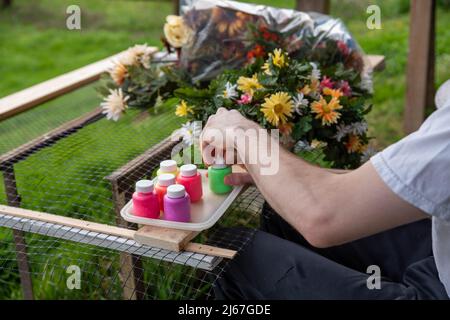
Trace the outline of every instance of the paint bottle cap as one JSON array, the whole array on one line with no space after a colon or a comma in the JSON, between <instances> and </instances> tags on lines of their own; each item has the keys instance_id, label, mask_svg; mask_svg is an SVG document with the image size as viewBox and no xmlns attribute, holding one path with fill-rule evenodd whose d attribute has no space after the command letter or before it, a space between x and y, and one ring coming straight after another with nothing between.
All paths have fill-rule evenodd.
<instances>
[{"instance_id":1,"label":"paint bottle cap","mask_svg":"<svg viewBox=\"0 0 450 320\"><path fill-rule=\"evenodd\" d=\"M184 186L179 184L173 184L175 185L170 185L167 189L167 196L170 198L183 198L185 195L186 194Z\"/></svg>"},{"instance_id":2,"label":"paint bottle cap","mask_svg":"<svg viewBox=\"0 0 450 320\"><path fill-rule=\"evenodd\" d=\"M136 183L136 192L141 193L152 193L154 188L153 181L149 180L141 180Z\"/></svg>"},{"instance_id":3,"label":"paint bottle cap","mask_svg":"<svg viewBox=\"0 0 450 320\"><path fill-rule=\"evenodd\" d=\"M160 175L159 175L157 179L158 179L158 184L161 186L169 186L173 184L175 184L175 175L173 174L162 174Z\"/></svg>"},{"instance_id":4,"label":"paint bottle cap","mask_svg":"<svg viewBox=\"0 0 450 320\"><path fill-rule=\"evenodd\" d=\"M220 156L219 156L217 157L216 157L213 166L212 164L212 168L217 169L222 169L228 167L225 162L224 158Z\"/></svg>"},{"instance_id":5,"label":"paint bottle cap","mask_svg":"<svg viewBox=\"0 0 450 320\"><path fill-rule=\"evenodd\" d=\"M189 177L196 176L197 174L197 166L193 164L187 164L180 167L180 172L181 176L185 177Z\"/></svg>"},{"instance_id":6,"label":"paint bottle cap","mask_svg":"<svg viewBox=\"0 0 450 320\"><path fill-rule=\"evenodd\" d=\"M161 172L166 173L175 172L177 169L177 164L175 160L165 160L160 163L160 168Z\"/></svg>"}]
</instances>

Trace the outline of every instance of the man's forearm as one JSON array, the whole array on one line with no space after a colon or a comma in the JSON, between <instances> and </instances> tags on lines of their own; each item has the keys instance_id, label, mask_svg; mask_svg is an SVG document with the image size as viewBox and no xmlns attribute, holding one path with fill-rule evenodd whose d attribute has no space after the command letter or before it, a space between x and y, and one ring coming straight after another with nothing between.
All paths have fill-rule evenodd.
<instances>
[{"instance_id":1,"label":"man's forearm","mask_svg":"<svg viewBox=\"0 0 450 320\"><path fill-rule=\"evenodd\" d=\"M278 172L268 175L262 174L264 167L274 165L273 163L263 165L260 161L253 163L250 160L249 152L255 150L255 146L249 146L245 147L245 144L239 144L238 154L244 162L247 170L250 174L261 192L265 198L276 211L290 224L306 237L308 237L308 233L312 232L312 226L326 223L326 221L320 221L325 217L322 213L326 204L325 198L330 189L333 182L332 176L337 175L325 169L312 165L280 147L279 150L279 157L270 157L270 161L278 161ZM267 149L261 147L260 143L258 143L259 148L257 151L260 160L260 154L268 154L270 149L270 143L279 144L276 140L268 137ZM258 139L264 138L260 132Z\"/></svg>"},{"instance_id":2,"label":"man's forearm","mask_svg":"<svg viewBox=\"0 0 450 320\"><path fill-rule=\"evenodd\" d=\"M261 155L269 155L270 145L278 145L278 141L270 139L260 140L268 137L267 131L262 130L256 137L256 142L252 139L252 148L247 147L245 143L247 137L241 132L250 129L255 132L261 129L257 124L244 118L238 111L219 108L215 115L210 117L201 135L202 155L205 163L213 163L210 151L218 151L225 150L228 162L228 151L237 150L239 157L244 163L253 180L266 199L281 216L296 229L313 245L323 247L336 245L357 239L427 217L423 212L398 196L383 182L370 161L355 170L345 173L331 171L309 164L298 157L280 148L279 155L269 157L269 167L274 164L279 166L275 173L271 170L263 170L267 164L261 163ZM233 140L216 139L217 134L222 137L227 136L230 131L233 135ZM258 161L253 162L250 150L256 151ZM262 146L260 142L271 141ZM236 133L240 130L241 134Z\"/></svg>"}]
</instances>

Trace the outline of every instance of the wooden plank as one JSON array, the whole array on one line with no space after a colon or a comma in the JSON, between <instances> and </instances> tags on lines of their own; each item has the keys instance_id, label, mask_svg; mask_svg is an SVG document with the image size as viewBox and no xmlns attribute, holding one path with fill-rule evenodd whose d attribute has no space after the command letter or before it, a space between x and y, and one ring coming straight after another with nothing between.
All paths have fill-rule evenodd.
<instances>
[{"instance_id":1,"label":"wooden plank","mask_svg":"<svg viewBox=\"0 0 450 320\"><path fill-rule=\"evenodd\" d=\"M59 140L78 131L80 129L89 124L102 118L102 110L99 108L96 109L80 117L68 122L49 132L44 134L39 137L12 150L0 156L0 168L8 166L23 160L30 155L43 148L51 145L55 143Z\"/></svg>"},{"instance_id":2,"label":"wooden plank","mask_svg":"<svg viewBox=\"0 0 450 320\"><path fill-rule=\"evenodd\" d=\"M385 66L385 56L381 55L366 55L363 57L365 68L370 68L374 71L380 71L384 70Z\"/></svg>"},{"instance_id":3,"label":"wooden plank","mask_svg":"<svg viewBox=\"0 0 450 320\"><path fill-rule=\"evenodd\" d=\"M409 52L408 56L406 92L404 115L404 131L408 134L418 129L423 122L427 105L433 101L434 79L434 45L435 11L435 0L424 1L422 0L411 0L410 19Z\"/></svg>"},{"instance_id":4,"label":"wooden plank","mask_svg":"<svg viewBox=\"0 0 450 320\"><path fill-rule=\"evenodd\" d=\"M209 271L213 270L222 259L221 257L187 251L179 252L179 253L163 249L142 245L131 239L76 228L47 222L0 213L0 226L4 227L28 232L84 244L96 246L120 252L123 252L137 256L150 258L177 264L189 266Z\"/></svg>"},{"instance_id":5,"label":"wooden plank","mask_svg":"<svg viewBox=\"0 0 450 320\"><path fill-rule=\"evenodd\" d=\"M0 205L0 213L11 215L18 217L25 218L58 224L66 226L71 227L77 228L89 231L107 234L130 239L133 239L134 234L135 230L127 229L109 225L98 223L67 217L52 214L19 208L2 205Z\"/></svg>"},{"instance_id":6,"label":"wooden plank","mask_svg":"<svg viewBox=\"0 0 450 320\"><path fill-rule=\"evenodd\" d=\"M305 12L312 11L327 14L329 14L330 10L330 1L328 0L296 0L296 6L295 8L296 10Z\"/></svg>"},{"instance_id":7,"label":"wooden plank","mask_svg":"<svg viewBox=\"0 0 450 320\"><path fill-rule=\"evenodd\" d=\"M8 118L19 113L30 109L44 102L74 90L85 85L93 82L99 79L101 74L108 70L112 65L113 60L125 52L125 51L75 70L51 79L0 99L0 120ZM156 53L157 47L151 47Z\"/></svg>"},{"instance_id":8,"label":"wooden plank","mask_svg":"<svg viewBox=\"0 0 450 320\"><path fill-rule=\"evenodd\" d=\"M50 223L62 226L66 228L75 228L79 230L83 230L86 232L91 232L103 234L110 236L114 236L135 241L134 238L136 231L129 229L98 223L67 217L20 208L2 205L0 205L0 214L38 221L46 223ZM199 253L204 254L204 249L198 246L191 246L192 243L188 243L185 248L199 249ZM215 250L209 251L211 255L216 254L221 257L223 253L222 248L215 248L219 250ZM231 255L229 253L225 253L227 257ZM193 251L191 252L195 253L197 252Z\"/></svg>"},{"instance_id":9,"label":"wooden plank","mask_svg":"<svg viewBox=\"0 0 450 320\"><path fill-rule=\"evenodd\" d=\"M186 251L190 251L210 255L221 257L229 259L233 259L237 253L237 252L233 250L206 245L205 244L193 243L191 242L186 245L185 248Z\"/></svg>"},{"instance_id":10,"label":"wooden plank","mask_svg":"<svg viewBox=\"0 0 450 320\"><path fill-rule=\"evenodd\" d=\"M15 245L16 255L23 294L24 300L34 300L33 288L29 264L28 261L27 250L24 231L18 230L13 230L13 237ZM7 202L10 206L15 207L20 206L21 199L18 193L14 169L13 164L3 169L3 177Z\"/></svg>"},{"instance_id":11,"label":"wooden plank","mask_svg":"<svg viewBox=\"0 0 450 320\"><path fill-rule=\"evenodd\" d=\"M153 226L144 226L137 231L134 235L134 239L138 242L149 246L153 246L169 250L178 252L184 249L184 248L188 243L191 240L199 233L185 230L180 230L168 228L164 228Z\"/></svg>"}]
</instances>

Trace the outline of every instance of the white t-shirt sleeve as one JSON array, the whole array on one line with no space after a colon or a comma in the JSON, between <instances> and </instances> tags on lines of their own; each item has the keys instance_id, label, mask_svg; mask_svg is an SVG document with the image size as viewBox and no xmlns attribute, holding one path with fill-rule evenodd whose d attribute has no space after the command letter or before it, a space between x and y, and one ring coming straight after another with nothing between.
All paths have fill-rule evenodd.
<instances>
[{"instance_id":1,"label":"white t-shirt sleeve","mask_svg":"<svg viewBox=\"0 0 450 320\"><path fill-rule=\"evenodd\" d=\"M428 117L419 130L404 138L371 158L371 162L382 179L393 192L409 203L429 214L450 223L450 102Z\"/></svg>"}]
</instances>

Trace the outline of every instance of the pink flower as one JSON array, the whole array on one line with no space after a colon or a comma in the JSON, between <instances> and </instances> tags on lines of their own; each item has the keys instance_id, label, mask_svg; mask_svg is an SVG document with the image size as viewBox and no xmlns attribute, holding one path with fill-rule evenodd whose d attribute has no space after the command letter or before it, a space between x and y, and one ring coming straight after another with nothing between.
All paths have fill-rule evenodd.
<instances>
[{"instance_id":1,"label":"pink flower","mask_svg":"<svg viewBox=\"0 0 450 320\"><path fill-rule=\"evenodd\" d=\"M324 76L320 84L320 88L322 89L326 87L330 88L331 89L333 88L334 84L334 83L331 79L326 76Z\"/></svg>"},{"instance_id":2,"label":"pink flower","mask_svg":"<svg viewBox=\"0 0 450 320\"><path fill-rule=\"evenodd\" d=\"M252 99L252 96L250 94L246 93L244 95L243 93L238 101L237 99L237 103L242 104L247 104L251 103Z\"/></svg>"},{"instance_id":3,"label":"pink flower","mask_svg":"<svg viewBox=\"0 0 450 320\"><path fill-rule=\"evenodd\" d=\"M338 88L343 92L344 96L351 96L351 92L352 92L351 88L348 82L344 80L340 80L338 84Z\"/></svg>"},{"instance_id":4,"label":"pink flower","mask_svg":"<svg viewBox=\"0 0 450 320\"><path fill-rule=\"evenodd\" d=\"M348 55L350 50L349 49L347 45L343 41L339 40L338 42L337 40L337 46L339 50L344 56Z\"/></svg>"}]
</instances>

